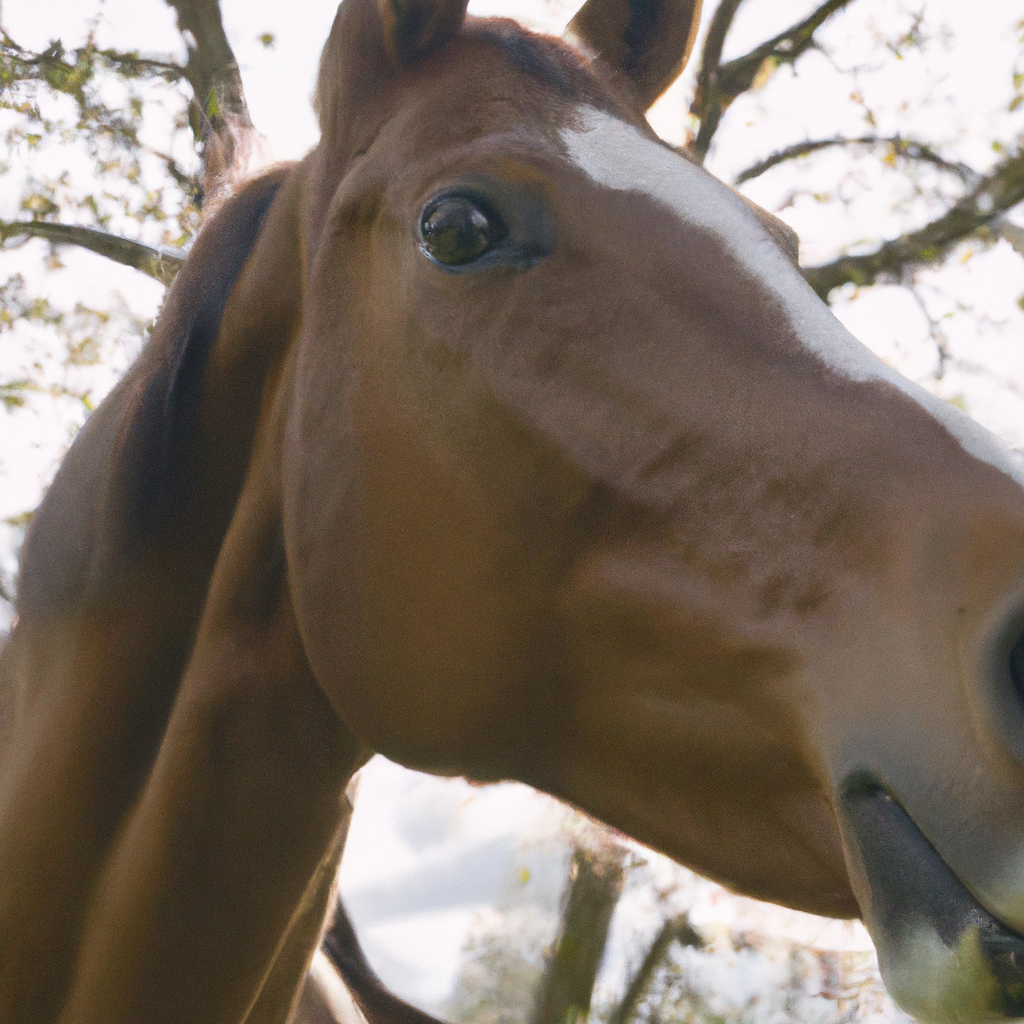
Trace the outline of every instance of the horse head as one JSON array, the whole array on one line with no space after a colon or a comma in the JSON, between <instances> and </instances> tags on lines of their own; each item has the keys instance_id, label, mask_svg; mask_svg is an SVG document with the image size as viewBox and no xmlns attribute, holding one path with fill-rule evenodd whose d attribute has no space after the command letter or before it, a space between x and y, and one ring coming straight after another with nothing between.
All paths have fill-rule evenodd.
<instances>
[{"instance_id":1,"label":"horse head","mask_svg":"<svg viewBox=\"0 0 1024 1024\"><path fill-rule=\"evenodd\" d=\"M1019 959L1024 927L1024 699L1013 653L1024 621L1024 469L1016 455L964 416L893 372L848 334L806 284L769 229L733 192L653 136L642 113L677 71L692 38L693 6L590 2L570 27L594 60L508 23L460 19L441 3L429 24L446 26L412 54L397 28L384 58L370 5L344 4L324 58L320 94L326 152L345 161L324 198L286 451L285 532L305 650L343 718L378 751L424 770L527 780L740 891L823 914L865 916L894 996L925 1019L1024 1015ZM639 36L661 47L649 62L627 47ZM656 11L667 24L624 26Z\"/></svg>"},{"instance_id":2,"label":"horse head","mask_svg":"<svg viewBox=\"0 0 1024 1024\"><path fill-rule=\"evenodd\" d=\"M5 665L18 694L38 692L45 667L71 695L114 675L130 693L130 662L160 681L133 746L135 780L89 832L98 851L82 873L79 978L52 981L70 1022L114 998L137 1009L158 975L165 998L238 1009L257 988L338 820L330 802L371 750L415 768L483 781L516 778L552 793L738 891L818 913L865 918L893 996L922 1020L977 1022L1024 1016L1024 464L1010 448L879 361L841 326L801 277L776 223L652 134L643 113L678 72L693 41L697 4L588 0L564 42L531 34L510 21L466 18L464 0L343 0L322 60L317 97L323 141L305 161L248 188L205 228L141 363L83 434L34 523L26 548L21 616ZM229 976L214 942L172 958L186 915L203 936L243 920L252 960ZM9 821L28 821L32 752L26 739L1 776ZM116 637L124 604L134 630L112 669L82 631L99 616ZM258 862L225 825L242 806L271 851ZM191 872L230 880L231 900L208 880L202 911L175 903ZM59 735L22 695L32 737ZM135 918L131 909L158 879L166 895ZM162 605L155 596L173 571L184 594ZM14 871L25 859L0 844L0 869ZM173 986L174 972L194 971L195 991ZM175 918L143 955L161 913ZM273 853L280 886L259 882ZM89 531L68 524L80 508L91 510ZM15 914L0 896L0 927Z\"/></svg>"}]
</instances>

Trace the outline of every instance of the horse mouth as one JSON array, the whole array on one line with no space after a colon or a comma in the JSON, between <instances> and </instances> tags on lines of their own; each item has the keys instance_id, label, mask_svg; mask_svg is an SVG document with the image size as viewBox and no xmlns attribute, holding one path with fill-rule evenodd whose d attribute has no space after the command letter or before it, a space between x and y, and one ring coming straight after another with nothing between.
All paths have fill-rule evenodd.
<instances>
[{"instance_id":1,"label":"horse mouth","mask_svg":"<svg viewBox=\"0 0 1024 1024\"><path fill-rule=\"evenodd\" d=\"M903 1009L927 1024L975 1024L1024 1018L1024 937L1002 924L979 903L938 854L905 811L876 780L855 779L848 783L839 805L851 879L866 924L877 947L881 973L890 993Z\"/></svg>"}]
</instances>

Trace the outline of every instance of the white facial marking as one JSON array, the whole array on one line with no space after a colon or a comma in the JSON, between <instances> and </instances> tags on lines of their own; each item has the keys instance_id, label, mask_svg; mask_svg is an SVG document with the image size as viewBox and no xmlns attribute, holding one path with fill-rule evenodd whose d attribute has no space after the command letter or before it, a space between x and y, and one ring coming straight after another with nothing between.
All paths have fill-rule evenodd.
<instances>
[{"instance_id":1,"label":"white facial marking","mask_svg":"<svg viewBox=\"0 0 1024 1024\"><path fill-rule=\"evenodd\" d=\"M598 184L615 190L644 193L668 208L684 223L717 236L738 263L775 295L803 346L836 373L854 381L884 380L912 398L944 426L969 454L999 469L1024 489L1024 460L1014 449L959 410L915 384L884 363L845 329L799 274L744 202L716 179L681 156L608 113L586 106L579 108L573 123L559 133L572 161Z\"/></svg>"}]
</instances>

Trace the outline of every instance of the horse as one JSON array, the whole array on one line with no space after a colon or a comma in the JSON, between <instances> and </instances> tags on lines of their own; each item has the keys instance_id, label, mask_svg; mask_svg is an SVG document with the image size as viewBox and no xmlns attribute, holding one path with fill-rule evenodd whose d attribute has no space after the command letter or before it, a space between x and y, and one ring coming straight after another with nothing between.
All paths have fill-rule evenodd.
<instances>
[{"instance_id":1,"label":"horse","mask_svg":"<svg viewBox=\"0 0 1024 1024\"><path fill-rule=\"evenodd\" d=\"M554 795L738 891L815 913L865 919L891 994L922 1022L980 1022L1024 1017L1024 463L968 417L899 376L850 336L803 280L780 226L652 134L643 113L683 67L698 20L696 0L586 0L564 41L531 34L510 21L468 18L465 0L342 0L323 55L316 94L322 140L304 161L272 170L243 187L205 224L138 361L78 434L24 541L15 627L0 664L0 1020L14 1024L235 1024L286 1020L319 938L347 818L346 782L375 751L411 768L485 782L515 778Z\"/></svg>"}]
</instances>

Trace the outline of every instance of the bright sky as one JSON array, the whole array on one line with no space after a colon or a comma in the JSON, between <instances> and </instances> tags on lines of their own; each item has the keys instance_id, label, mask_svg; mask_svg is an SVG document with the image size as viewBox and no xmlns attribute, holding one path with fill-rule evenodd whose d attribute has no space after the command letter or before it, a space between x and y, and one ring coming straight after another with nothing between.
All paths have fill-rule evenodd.
<instances>
[{"instance_id":1,"label":"bright sky","mask_svg":"<svg viewBox=\"0 0 1024 1024\"><path fill-rule=\"evenodd\" d=\"M967 159L983 170L998 158L987 144L996 137L1008 142L1024 127L1022 115L1006 115L1011 70L1021 48L1011 27L1022 14L1018 0L922 0L910 6L887 0L858 0L824 34L841 68L864 65L853 80L822 54L807 55L796 74L784 69L764 89L740 100L728 114L708 166L727 180L749 163L792 141L868 131L857 95L877 114L879 134L901 134L938 141L948 157ZM491 901L506 891L524 856L534 857L533 876L550 879L542 860L521 851L522 835L556 836L564 826L546 804L538 804L520 788L504 788L489 796L377 765L363 783L375 795L353 827L343 881L382 973L404 991L427 1001L442 998L454 972L466 927L489 900L480 892L491 884ZM834 310L855 334L909 375L932 385L945 397L960 396L972 413L1018 446L1024 446L1024 320L1016 301L1024 292L1024 261L1003 244L926 278L922 293L932 316L948 329L952 351L974 369L951 368L943 382L929 381L936 357L921 310L909 292L897 287L877 288L838 303ZM298 159L317 139L309 101L319 53L335 11L329 0L223 0L226 25L241 66L252 116L276 159ZM799 193L833 187L827 159L808 168L768 174L746 191L790 222L801 235L806 262L829 259L839 245L899 230L889 211L894 193L867 161L843 187L857 202L826 204ZM93 17L102 44L162 52L178 47L172 14L159 0L3 0L2 25L21 45L39 49L56 36L74 47ZM30 508L76 422L74 414L39 411L17 418L0 413L0 517ZM81 294L100 304L107 289L118 292L138 314L152 315L163 290L141 276L85 254L71 255L66 270L50 275L42 285L55 300L71 304ZM447 907L374 917L372 893L382 880L405 875L412 903L424 866L449 864L458 856L467 882L479 881L471 901L449 894ZM746 0L725 56L735 55L801 17L813 7L811 0ZM932 30L948 29L948 41L879 65L873 41L910 22L909 11L920 8ZM474 0L470 11L520 16L539 28L560 29L574 11L566 0ZM656 128L673 141L681 137L690 78L686 75L651 115ZM39 282L39 245L0 257L0 280L16 270ZM0 216L8 216L17 197L0 178ZM496 859L510 868L508 876L481 882ZM471 850L490 849L490 867L472 864ZM863 934L846 931L833 944L864 942ZM926 202L914 207L921 223L936 212ZM955 312L960 304L979 307L981 317ZM258 42L265 31L276 36L272 50ZM16 356L0 351L0 375ZM549 845L549 865L561 857L557 844Z\"/></svg>"}]
</instances>

